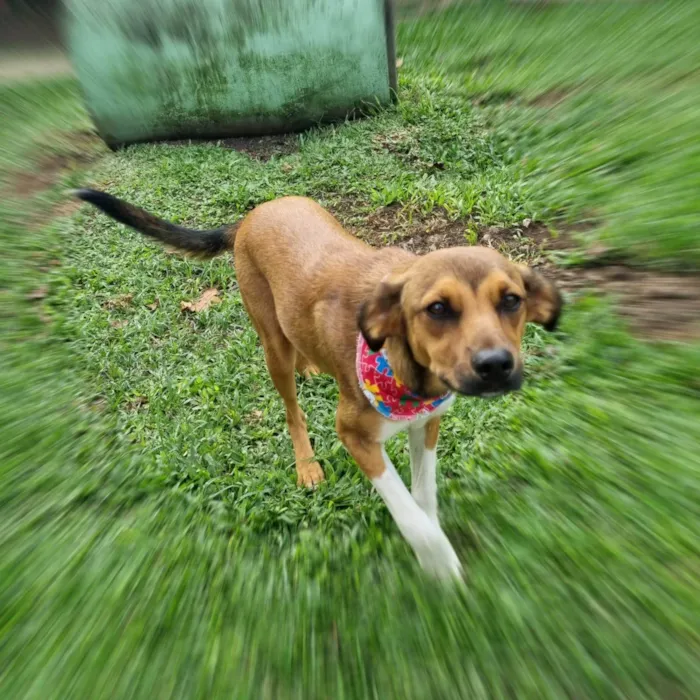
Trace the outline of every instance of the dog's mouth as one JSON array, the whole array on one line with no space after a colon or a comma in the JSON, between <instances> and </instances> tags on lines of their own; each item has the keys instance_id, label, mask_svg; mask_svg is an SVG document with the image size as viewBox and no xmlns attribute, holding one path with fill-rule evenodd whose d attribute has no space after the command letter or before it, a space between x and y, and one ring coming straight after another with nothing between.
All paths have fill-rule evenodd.
<instances>
[{"instance_id":1,"label":"dog's mouth","mask_svg":"<svg viewBox=\"0 0 700 700\"><path fill-rule=\"evenodd\" d=\"M522 384L522 373L519 371L514 371L505 381L495 384L476 378L470 377L462 380L458 387L445 378L441 378L451 391L464 396L475 397L487 399L499 397L511 392L519 390Z\"/></svg>"}]
</instances>

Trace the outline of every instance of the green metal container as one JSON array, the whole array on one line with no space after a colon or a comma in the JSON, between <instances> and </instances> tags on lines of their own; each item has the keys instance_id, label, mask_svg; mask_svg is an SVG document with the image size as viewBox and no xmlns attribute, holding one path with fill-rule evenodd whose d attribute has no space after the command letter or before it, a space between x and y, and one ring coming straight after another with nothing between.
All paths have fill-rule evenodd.
<instances>
[{"instance_id":1,"label":"green metal container","mask_svg":"<svg viewBox=\"0 0 700 700\"><path fill-rule=\"evenodd\" d=\"M301 130L319 122L340 119L356 110L389 103L396 88L391 0L67 0L66 28L68 45L89 111L102 138L113 148L134 142L166 139L230 137Z\"/></svg>"}]
</instances>

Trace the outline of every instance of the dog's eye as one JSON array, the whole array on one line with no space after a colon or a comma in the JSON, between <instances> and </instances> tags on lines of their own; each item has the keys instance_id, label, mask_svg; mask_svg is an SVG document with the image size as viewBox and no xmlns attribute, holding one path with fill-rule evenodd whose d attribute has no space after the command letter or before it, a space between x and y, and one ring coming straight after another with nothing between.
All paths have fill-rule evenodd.
<instances>
[{"instance_id":1,"label":"dog's eye","mask_svg":"<svg viewBox=\"0 0 700 700\"><path fill-rule=\"evenodd\" d=\"M507 294L502 297L501 303L501 309L507 312L513 312L519 309L522 302L522 299L518 296L514 294Z\"/></svg>"},{"instance_id":2,"label":"dog's eye","mask_svg":"<svg viewBox=\"0 0 700 700\"><path fill-rule=\"evenodd\" d=\"M431 317L438 318L443 318L449 315L451 311L449 306L442 302L434 302L428 306L426 310Z\"/></svg>"}]
</instances>

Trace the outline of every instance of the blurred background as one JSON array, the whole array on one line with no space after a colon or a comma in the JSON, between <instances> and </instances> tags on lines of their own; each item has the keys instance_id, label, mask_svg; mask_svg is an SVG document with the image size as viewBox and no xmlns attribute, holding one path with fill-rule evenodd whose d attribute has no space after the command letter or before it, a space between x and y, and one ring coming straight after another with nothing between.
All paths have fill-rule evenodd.
<instances>
[{"instance_id":1,"label":"blurred background","mask_svg":"<svg viewBox=\"0 0 700 700\"><path fill-rule=\"evenodd\" d=\"M382 2L378 0L175 0L0 2L0 698L596 698L700 698L700 379L700 43L700 4L690 1ZM67 189L78 186L105 189L178 223L203 229L237 221L260 202L291 194L311 196L333 212L351 232L375 246L398 245L418 253L456 245L487 245L542 271L560 284L568 303L560 332L529 328L524 343L527 376L524 391L492 401L459 399L441 430L439 492L442 524L468 572L465 587L443 590L424 578L382 503L339 444L334 428L337 387L328 376L299 382L300 401L327 481L313 493L297 489L283 409L269 379L258 340L243 310L230 258L201 262L169 254L67 196ZM388 446L402 477L410 479L404 438Z\"/></svg>"},{"instance_id":2,"label":"blurred background","mask_svg":"<svg viewBox=\"0 0 700 700\"><path fill-rule=\"evenodd\" d=\"M72 73L70 64L62 47L62 37L60 29L61 5L60 0L30 1L4 0L0 7L0 47L0 78L4 81L27 79L33 77L47 77L52 75Z\"/></svg>"}]
</instances>

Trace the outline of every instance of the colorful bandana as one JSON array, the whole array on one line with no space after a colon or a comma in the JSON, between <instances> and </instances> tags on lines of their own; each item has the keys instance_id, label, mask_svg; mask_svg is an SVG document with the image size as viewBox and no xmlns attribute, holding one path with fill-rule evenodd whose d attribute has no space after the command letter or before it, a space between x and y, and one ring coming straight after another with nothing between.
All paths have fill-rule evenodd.
<instances>
[{"instance_id":1,"label":"colorful bandana","mask_svg":"<svg viewBox=\"0 0 700 700\"><path fill-rule=\"evenodd\" d=\"M377 352L371 351L361 333L358 336L356 351L356 371L360 387L372 406L384 417L391 420L408 420L431 413L451 396L450 392L431 399L425 399L409 391L394 374L383 349Z\"/></svg>"}]
</instances>

